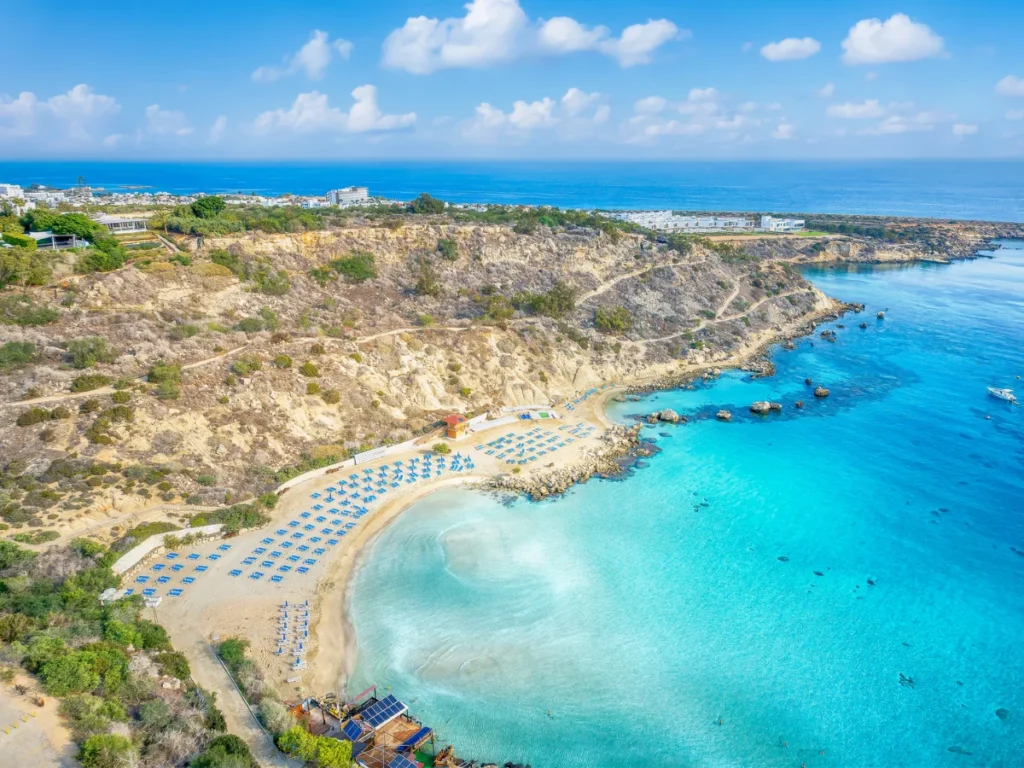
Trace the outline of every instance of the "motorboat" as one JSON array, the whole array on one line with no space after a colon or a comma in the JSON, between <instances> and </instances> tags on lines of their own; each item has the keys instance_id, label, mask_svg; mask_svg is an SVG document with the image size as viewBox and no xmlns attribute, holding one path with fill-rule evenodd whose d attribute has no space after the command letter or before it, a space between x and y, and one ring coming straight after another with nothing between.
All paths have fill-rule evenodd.
<instances>
[{"instance_id":1,"label":"motorboat","mask_svg":"<svg viewBox=\"0 0 1024 768\"><path fill-rule=\"evenodd\" d=\"M987 387L988 391L990 395L999 399L1016 404L1019 402L1012 389L1006 388Z\"/></svg>"}]
</instances>

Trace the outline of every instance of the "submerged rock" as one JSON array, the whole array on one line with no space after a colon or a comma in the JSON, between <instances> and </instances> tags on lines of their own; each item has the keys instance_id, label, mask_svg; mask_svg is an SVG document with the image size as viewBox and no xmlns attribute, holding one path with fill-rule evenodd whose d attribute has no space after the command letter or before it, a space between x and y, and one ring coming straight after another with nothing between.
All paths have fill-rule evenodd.
<instances>
[{"instance_id":1,"label":"submerged rock","mask_svg":"<svg viewBox=\"0 0 1024 768\"><path fill-rule=\"evenodd\" d=\"M881 320L885 318L886 316L885 312L884 311L880 311L876 314L877 319Z\"/></svg>"},{"instance_id":2,"label":"submerged rock","mask_svg":"<svg viewBox=\"0 0 1024 768\"><path fill-rule=\"evenodd\" d=\"M777 560L781 562L788 562L789 560L788 556L780 556L776 558L778 559Z\"/></svg>"},{"instance_id":3,"label":"submerged rock","mask_svg":"<svg viewBox=\"0 0 1024 768\"><path fill-rule=\"evenodd\" d=\"M866 329L868 326L866 322L861 322L858 326L862 329Z\"/></svg>"},{"instance_id":4,"label":"submerged rock","mask_svg":"<svg viewBox=\"0 0 1024 768\"><path fill-rule=\"evenodd\" d=\"M969 756L973 754L972 753L959 746L955 745L948 748L948 751L952 753Z\"/></svg>"},{"instance_id":5,"label":"submerged rock","mask_svg":"<svg viewBox=\"0 0 1024 768\"><path fill-rule=\"evenodd\" d=\"M1009 710L1005 708L1000 708L995 710L995 714L1000 720L1005 721L1009 718Z\"/></svg>"},{"instance_id":6,"label":"submerged rock","mask_svg":"<svg viewBox=\"0 0 1024 768\"><path fill-rule=\"evenodd\" d=\"M806 377L804 381L805 385L809 386L813 384L813 379L809 377Z\"/></svg>"},{"instance_id":7,"label":"submerged rock","mask_svg":"<svg viewBox=\"0 0 1024 768\"><path fill-rule=\"evenodd\" d=\"M802 409L804 406L804 402L799 400L794 403L794 404L797 409Z\"/></svg>"}]
</instances>

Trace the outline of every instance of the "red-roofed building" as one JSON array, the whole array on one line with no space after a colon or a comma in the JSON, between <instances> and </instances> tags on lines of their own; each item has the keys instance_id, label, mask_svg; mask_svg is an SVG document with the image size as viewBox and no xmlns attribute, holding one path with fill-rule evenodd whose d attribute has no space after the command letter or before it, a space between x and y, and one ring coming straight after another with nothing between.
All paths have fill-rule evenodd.
<instances>
[{"instance_id":1,"label":"red-roofed building","mask_svg":"<svg viewBox=\"0 0 1024 768\"><path fill-rule=\"evenodd\" d=\"M463 437L467 434L469 423L467 418L459 414L453 414L442 419L447 426L447 436L452 439L459 439Z\"/></svg>"}]
</instances>

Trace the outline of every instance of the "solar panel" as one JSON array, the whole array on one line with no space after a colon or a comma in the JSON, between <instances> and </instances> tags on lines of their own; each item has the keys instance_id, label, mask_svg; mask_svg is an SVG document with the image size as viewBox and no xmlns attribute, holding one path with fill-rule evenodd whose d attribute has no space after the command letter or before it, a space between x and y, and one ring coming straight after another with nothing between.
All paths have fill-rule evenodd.
<instances>
[{"instance_id":1,"label":"solar panel","mask_svg":"<svg viewBox=\"0 0 1024 768\"><path fill-rule=\"evenodd\" d=\"M343 725L342 730L343 734L351 741L356 741L362 734L362 729L358 722L350 720Z\"/></svg>"},{"instance_id":2,"label":"solar panel","mask_svg":"<svg viewBox=\"0 0 1024 768\"><path fill-rule=\"evenodd\" d=\"M388 768L418 768L419 764L414 762L402 755L396 755L388 764Z\"/></svg>"},{"instance_id":3,"label":"solar panel","mask_svg":"<svg viewBox=\"0 0 1024 768\"><path fill-rule=\"evenodd\" d=\"M389 695L382 700L373 704L362 713L362 719L375 729L376 729L389 722L406 710L406 706L392 695Z\"/></svg>"}]
</instances>

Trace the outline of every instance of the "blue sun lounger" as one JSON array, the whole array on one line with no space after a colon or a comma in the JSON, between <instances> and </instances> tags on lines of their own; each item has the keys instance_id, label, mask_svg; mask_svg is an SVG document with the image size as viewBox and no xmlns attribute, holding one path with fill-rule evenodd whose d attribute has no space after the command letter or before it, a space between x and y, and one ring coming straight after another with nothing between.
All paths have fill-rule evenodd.
<instances>
[{"instance_id":1,"label":"blue sun lounger","mask_svg":"<svg viewBox=\"0 0 1024 768\"><path fill-rule=\"evenodd\" d=\"M230 571L229 570L229 575L235 577L239 576L242 574L242 570L238 569L234 569Z\"/></svg>"},{"instance_id":2,"label":"blue sun lounger","mask_svg":"<svg viewBox=\"0 0 1024 768\"><path fill-rule=\"evenodd\" d=\"M181 583L188 585L194 583L196 579L191 576L187 576L189 577L184 577L181 581Z\"/></svg>"}]
</instances>

